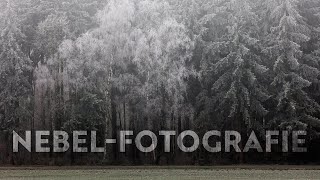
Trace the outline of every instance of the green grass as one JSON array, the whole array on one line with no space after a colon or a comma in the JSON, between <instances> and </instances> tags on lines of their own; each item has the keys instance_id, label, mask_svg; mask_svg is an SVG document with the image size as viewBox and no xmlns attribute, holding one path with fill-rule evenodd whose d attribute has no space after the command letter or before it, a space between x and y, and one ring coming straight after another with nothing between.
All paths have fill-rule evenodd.
<instances>
[{"instance_id":1,"label":"green grass","mask_svg":"<svg viewBox=\"0 0 320 180\"><path fill-rule=\"evenodd\" d=\"M93 169L91 166L90 169L81 168L77 169L75 168L61 167L56 169L44 168L7 168L0 168L0 179L33 179L56 180L65 179L67 180L72 179L76 180L89 179L108 179L112 180L123 179L137 179L137 180L163 179L167 180L184 179L194 180L201 179L256 179L260 180L267 179L299 179L303 180L308 179L320 179L320 170L312 168L302 169L304 168L279 168L283 170L275 170L272 168L262 168L258 169L254 168L238 168L234 167L214 168L202 168L198 169L193 167L189 168L146 168L141 167L139 168L132 167L126 168L127 167L115 168L101 168Z\"/></svg>"}]
</instances>

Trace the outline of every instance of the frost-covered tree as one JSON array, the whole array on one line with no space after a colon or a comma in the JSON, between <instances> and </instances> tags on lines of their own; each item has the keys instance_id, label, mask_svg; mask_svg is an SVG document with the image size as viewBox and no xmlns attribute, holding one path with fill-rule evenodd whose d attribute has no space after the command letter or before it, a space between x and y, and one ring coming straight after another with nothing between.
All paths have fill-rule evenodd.
<instances>
[{"instance_id":1,"label":"frost-covered tree","mask_svg":"<svg viewBox=\"0 0 320 180\"><path fill-rule=\"evenodd\" d=\"M269 43L270 47L265 49L265 52L269 52L271 57L274 59L273 71L275 75L271 86L275 87L276 98L278 102L277 111L275 114L275 121L283 128L289 128L291 129L296 127L305 128L310 122L317 123L318 120L312 116L319 111L320 107L318 103L310 97L306 91L306 88L310 87L319 74L319 70L310 63L306 62L303 56L302 45L310 41L310 29L304 18L301 14L298 8L298 0L278 0L271 14L271 20L272 22L270 30Z\"/></svg>"},{"instance_id":2,"label":"frost-covered tree","mask_svg":"<svg viewBox=\"0 0 320 180\"><path fill-rule=\"evenodd\" d=\"M23 12L21 8L22 7L21 2L13 0L7 0L5 4L5 8L1 15L0 24L0 85L0 129L18 128L22 124L30 127L31 111L30 107L32 94L31 81L31 61L25 54L22 48L22 44L25 36L21 31L19 26L21 22Z\"/></svg>"},{"instance_id":3,"label":"frost-covered tree","mask_svg":"<svg viewBox=\"0 0 320 180\"><path fill-rule=\"evenodd\" d=\"M96 24L95 17L95 13L98 11L101 1L97 0L91 1L68 0L58 1L46 0L42 1L34 0L30 0L26 18L22 24L23 26L23 31L26 32L28 44L25 45L29 52L29 56L33 62L35 72L34 76L35 88L35 99L34 116L36 127L41 129L54 128L60 128L65 120L68 119L68 105L69 87L66 73L65 63L62 59L55 56L61 43L66 39L75 39L81 34L85 32Z\"/></svg>"},{"instance_id":4,"label":"frost-covered tree","mask_svg":"<svg viewBox=\"0 0 320 180\"><path fill-rule=\"evenodd\" d=\"M170 5L162 2L143 1L137 6L142 8L137 13L137 17L136 21L139 23L135 31L135 35L137 39L137 48L135 51L134 63L137 64L140 76L144 77L143 86L143 91L147 100L147 111L158 112L161 117L163 125L170 125L170 122L166 122L166 116L172 113L178 116L179 108L183 104L184 98L183 96L186 89L185 79L191 74L186 64L191 57L191 52L193 48L193 43L187 35L187 29L181 24L171 17L175 16L169 11L165 11L162 13L164 9L170 9ZM153 21L148 20L153 18Z\"/></svg>"},{"instance_id":5,"label":"frost-covered tree","mask_svg":"<svg viewBox=\"0 0 320 180\"><path fill-rule=\"evenodd\" d=\"M202 35L206 48L203 63L203 75L207 76L212 82L211 90L213 94L213 101L215 109L220 115L219 117L224 119L223 124L228 125L225 127L240 128L243 130L252 128L261 129L262 119L268 112L264 107L263 104L269 97L261 81L261 77L269 70L264 66L262 61L259 56L260 48L258 28L258 16L252 10L249 1L226 0L217 2L215 11L212 14L204 16L200 21L207 27Z\"/></svg>"}]
</instances>

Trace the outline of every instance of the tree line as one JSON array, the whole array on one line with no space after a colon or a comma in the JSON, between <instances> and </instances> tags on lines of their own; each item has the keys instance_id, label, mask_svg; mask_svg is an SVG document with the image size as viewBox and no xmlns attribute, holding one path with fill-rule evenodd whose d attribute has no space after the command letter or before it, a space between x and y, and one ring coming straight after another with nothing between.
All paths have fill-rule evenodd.
<instances>
[{"instance_id":1,"label":"tree line","mask_svg":"<svg viewBox=\"0 0 320 180\"><path fill-rule=\"evenodd\" d=\"M246 135L254 129L262 138L266 129L289 130L308 130L308 146L315 151L319 148L320 112L319 76L320 72L320 1L316 0L111 0L1 0L0 5L0 129L0 147L4 153L0 157L2 163L42 163L49 158L57 162L56 154L46 157L35 155L11 154L8 140L11 136L12 130L62 130L70 132L74 130L97 130L101 145L105 138L116 137L119 130L173 130L179 133L190 128L200 134L212 129L221 130L236 130ZM162 148L152 154L141 154L132 148L125 154L117 153L117 147L108 147L102 158L97 155L93 163L175 164L214 163L251 162L250 158L243 154L220 154L212 155L199 150L191 155L181 153L176 146L172 144L172 153L166 154ZM59 157L64 165L69 158L72 163L76 163L78 154L68 153ZM297 155L275 156L284 161ZM262 159L275 158L264 155Z\"/></svg>"}]
</instances>

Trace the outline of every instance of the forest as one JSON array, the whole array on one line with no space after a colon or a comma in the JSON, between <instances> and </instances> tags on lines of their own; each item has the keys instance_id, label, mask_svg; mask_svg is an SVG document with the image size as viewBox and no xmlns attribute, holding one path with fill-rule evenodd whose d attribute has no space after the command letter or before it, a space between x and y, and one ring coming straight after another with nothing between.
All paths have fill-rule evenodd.
<instances>
[{"instance_id":1,"label":"forest","mask_svg":"<svg viewBox=\"0 0 320 180\"><path fill-rule=\"evenodd\" d=\"M0 164L34 164L57 165L81 164L92 165L140 165L149 164L200 165L246 163L287 163L320 164L320 0L0 0ZM201 135L209 130L234 130L240 132L243 137L248 137L251 131L255 131L258 137L265 137L265 130L304 130L308 132L307 141L308 153L299 154L295 153L209 153L200 148L194 153L182 153L173 142L170 153L165 153L163 148L151 153L142 153L128 145L126 153L119 153L119 146L108 146L103 154L84 154L69 152L61 154L48 154L19 152L13 154L11 145L12 131L21 132L28 130L62 130L68 132L79 130L97 131L98 144L104 146L104 139L116 137L119 130L132 130L136 132L147 129L153 131L172 130L178 133L190 129ZM164 141L159 139L160 145Z\"/></svg>"}]
</instances>

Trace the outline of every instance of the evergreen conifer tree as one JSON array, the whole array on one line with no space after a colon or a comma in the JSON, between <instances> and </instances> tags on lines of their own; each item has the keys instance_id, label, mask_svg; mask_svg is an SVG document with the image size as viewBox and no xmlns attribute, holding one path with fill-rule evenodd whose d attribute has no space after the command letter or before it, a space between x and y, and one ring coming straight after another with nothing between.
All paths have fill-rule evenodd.
<instances>
[{"instance_id":1,"label":"evergreen conifer tree","mask_svg":"<svg viewBox=\"0 0 320 180\"><path fill-rule=\"evenodd\" d=\"M0 85L0 118L1 120L0 129L9 129L14 127L18 127L23 120L30 120L31 115L29 107L30 107L32 93L30 79L31 81L32 75L30 78L31 63L29 58L25 54L22 49L23 40L25 36L21 31L19 26L21 21L21 12L19 12L21 5L19 1L11 0L6 1L5 9L0 20Z\"/></svg>"},{"instance_id":2,"label":"evergreen conifer tree","mask_svg":"<svg viewBox=\"0 0 320 180\"><path fill-rule=\"evenodd\" d=\"M214 80L212 87L214 103L217 108L215 109L222 115L219 117L227 117L224 121L235 128L247 128L262 129L262 118L269 112L263 107L263 102L269 98L268 94L260 81L262 76L269 70L263 65L259 56L260 49L258 29L258 16L253 12L249 1L225 0L219 1L216 7L214 16L205 16L201 21L208 25L208 22L212 23L213 29L205 31L204 37L211 40L205 43L208 48L205 51L205 58L210 61L205 61L208 68L204 69L210 72L208 77ZM210 22L208 18L213 18Z\"/></svg>"},{"instance_id":3,"label":"evergreen conifer tree","mask_svg":"<svg viewBox=\"0 0 320 180\"><path fill-rule=\"evenodd\" d=\"M274 3L276 3L276 7L271 13L272 26L270 29L269 43L270 47L265 49L274 60L273 70L274 76L272 85L276 90L277 109L275 120L276 124L280 124L280 128L287 128L292 129L297 127L306 128L308 123L315 122L319 122L313 115L320 110L319 104L309 96L306 90L319 75L319 70L303 60L303 56L302 45L310 41L310 35L311 31L306 22L304 17L301 14L298 8L298 0L279 0Z\"/></svg>"}]
</instances>

